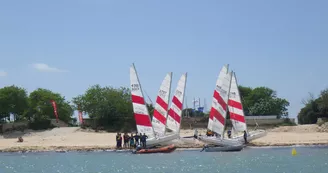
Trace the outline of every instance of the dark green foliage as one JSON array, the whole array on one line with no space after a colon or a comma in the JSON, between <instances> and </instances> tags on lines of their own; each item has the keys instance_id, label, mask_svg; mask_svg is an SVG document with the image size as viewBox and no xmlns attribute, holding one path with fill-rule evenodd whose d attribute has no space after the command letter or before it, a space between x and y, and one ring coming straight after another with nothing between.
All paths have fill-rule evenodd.
<instances>
[{"instance_id":1,"label":"dark green foliage","mask_svg":"<svg viewBox=\"0 0 328 173\"><path fill-rule=\"evenodd\" d=\"M97 126L101 126L110 131L119 130L125 131L135 127L135 123L133 115L133 111L132 106L130 90L126 88L101 87L100 85L94 85L88 89L84 94L73 98L73 102L76 108L78 108L88 114L90 118L95 119Z\"/></svg>"},{"instance_id":2,"label":"dark green foliage","mask_svg":"<svg viewBox=\"0 0 328 173\"><path fill-rule=\"evenodd\" d=\"M326 89L322 91L317 99L314 98L313 95L310 94L310 99L307 99L309 100L303 102L304 104L304 106L300 111L297 117L298 119L298 123L303 124L312 124L316 123L318 118L325 117L323 118L328 118L328 89Z\"/></svg>"},{"instance_id":3,"label":"dark green foliage","mask_svg":"<svg viewBox=\"0 0 328 173\"><path fill-rule=\"evenodd\" d=\"M51 128L53 128L53 126L51 126L51 121L46 119L42 119L44 120L36 120L29 123L29 128L35 130L43 130Z\"/></svg>"}]
</instances>

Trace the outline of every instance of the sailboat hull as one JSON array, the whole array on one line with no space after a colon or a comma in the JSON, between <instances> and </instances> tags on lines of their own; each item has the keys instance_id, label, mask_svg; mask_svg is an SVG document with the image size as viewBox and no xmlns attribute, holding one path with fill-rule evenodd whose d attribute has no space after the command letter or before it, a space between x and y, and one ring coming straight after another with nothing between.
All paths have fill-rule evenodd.
<instances>
[{"instance_id":1,"label":"sailboat hull","mask_svg":"<svg viewBox=\"0 0 328 173\"><path fill-rule=\"evenodd\" d=\"M207 147L203 150L206 152L235 152L240 151L242 150L244 146L242 145L238 145L236 146L232 146L216 147Z\"/></svg>"},{"instance_id":2,"label":"sailboat hull","mask_svg":"<svg viewBox=\"0 0 328 173\"><path fill-rule=\"evenodd\" d=\"M168 145L173 142L171 141L179 138L180 138L179 134L175 133L176 134L171 134L161 137L149 139L149 141L147 138L147 148L155 147L156 146L161 146Z\"/></svg>"},{"instance_id":3,"label":"sailboat hull","mask_svg":"<svg viewBox=\"0 0 328 173\"><path fill-rule=\"evenodd\" d=\"M217 145L222 146L234 146L241 145L242 143L241 141L237 140L231 140L218 138L214 136L198 136L198 139L203 142L209 144Z\"/></svg>"},{"instance_id":4,"label":"sailboat hull","mask_svg":"<svg viewBox=\"0 0 328 173\"><path fill-rule=\"evenodd\" d=\"M256 139L263 137L267 135L267 132L264 130L255 130L257 131L253 131L249 132L249 134L247 138L248 143L249 142ZM228 140L241 141L239 142L244 142L244 140L243 135L239 135L241 136L237 136L230 139Z\"/></svg>"}]
</instances>

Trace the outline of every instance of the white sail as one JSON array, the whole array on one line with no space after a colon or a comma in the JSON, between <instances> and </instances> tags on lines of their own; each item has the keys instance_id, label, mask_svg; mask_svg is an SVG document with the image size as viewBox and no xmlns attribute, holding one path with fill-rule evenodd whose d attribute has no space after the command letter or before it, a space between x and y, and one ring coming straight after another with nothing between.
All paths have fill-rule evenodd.
<instances>
[{"instance_id":1,"label":"white sail","mask_svg":"<svg viewBox=\"0 0 328 173\"><path fill-rule=\"evenodd\" d=\"M211 109L213 116L213 121L212 125L213 131L217 133L223 138L224 134L224 130L226 117L227 113L227 105L229 92L231 81L232 72L228 73L225 73L225 71L221 71L219 75L219 78L218 83L215 90L214 97L215 98L212 102L212 109Z\"/></svg>"},{"instance_id":2,"label":"white sail","mask_svg":"<svg viewBox=\"0 0 328 173\"><path fill-rule=\"evenodd\" d=\"M168 73L165 77L160 87L157 98L156 99L156 103L154 109L153 117L152 119L152 123L156 136L160 137L165 135L166 125L166 121L168 112L168 108L170 95L172 78L172 73Z\"/></svg>"},{"instance_id":3,"label":"white sail","mask_svg":"<svg viewBox=\"0 0 328 173\"><path fill-rule=\"evenodd\" d=\"M232 78L230 90L228 105L229 108L230 118L231 121L233 126L233 131L236 132L242 132L247 129L243 108L241 100L240 92L239 91L235 73L233 73Z\"/></svg>"},{"instance_id":4,"label":"white sail","mask_svg":"<svg viewBox=\"0 0 328 173\"><path fill-rule=\"evenodd\" d=\"M183 103L186 85L187 77L187 73L185 74L183 74L178 82L178 84L174 95L172 99L171 106L168 113L169 116L167 118L167 128L175 133L179 133L180 130L181 118L183 107Z\"/></svg>"},{"instance_id":5,"label":"white sail","mask_svg":"<svg viewBox=\"0 0 328 173\"><path fill-rule=\"evenodd\" d=\"M217 94L215 94L219 91L217 91L217 87L216 88L214 91L212 102L211 111L210 109L209 118L208 126L207 128L212 131L213 129L213 121L214 115L217 111L216 106L215 108L217 101L217 97L216 99ZM223 66L220 72L216 82L216 86L220 86L220 81L222 77L220 79L220 74L226 74L228 73L228 69L229 65L224 65L226 66Z\"/></svg>"},{"instance_id":6,"label":"white sail","mask_svg":"<svg viewBox=\"0 0 328 173\"><path fill-rule=\"evenodd\" d=\"M148 109L145 102L140 82L135 68L134 63L130 68L130 82L132 102L133 104L134 117L136 121L136 125L137 127L138 133L145 133L148 137L149 138L153 138L155 137L153 128L151 122Z\"/></svg>"}]
</instances>

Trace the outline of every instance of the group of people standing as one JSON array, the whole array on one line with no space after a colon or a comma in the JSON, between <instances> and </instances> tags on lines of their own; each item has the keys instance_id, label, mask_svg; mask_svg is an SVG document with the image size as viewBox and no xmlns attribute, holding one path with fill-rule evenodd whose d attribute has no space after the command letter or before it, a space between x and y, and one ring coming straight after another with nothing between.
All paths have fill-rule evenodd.
<instances>
[{"instance_id":1,"label":"group of people standing","mask_svg":"<svg viewBox=\"0 0 328 173\"><path fill-rule=\"evenodd\" d=\"M146 141L148 137L144 132L143 136L141 132L140 134L136 133L134 136L131 132L131 135L129 135L126 133L124 133L123 138L121 134L122 133L117 133L116 138L116 143L117 143L116 147L119 149L123 148L122 147L122 139L123 141L123 147L126 148L135 148L140 145L141 145L142 148L146 148Z\"/></svg>"}]
</instances>

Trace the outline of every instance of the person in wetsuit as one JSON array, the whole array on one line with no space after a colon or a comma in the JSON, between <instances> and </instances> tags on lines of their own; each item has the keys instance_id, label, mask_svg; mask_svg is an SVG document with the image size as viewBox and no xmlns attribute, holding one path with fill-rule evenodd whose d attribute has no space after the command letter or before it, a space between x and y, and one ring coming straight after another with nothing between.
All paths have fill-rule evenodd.
<instances>
[{"instance_id":1,"label":"person in wetsuit","mask_svg":"<svg viewBox=\"0 0 328 173\"><path fill-rule=\"evenodd\" d=\"M140 144L136 147L136 151L140 151L142 148L140 145Z\"/></svg>"},{"instance_id":2,"label":"person in wetsuit","mask_svg":"<svg viewBox=\"0 0 328 173\"><path fill-rule=\"evenodd\" d=\"M129 138L130 148L135 147L135 143L134 138L132 133L131 132L131 137Z\"/></svg>"},{"instance_id":3,"label":"person in wetsuit","mask_svg":"<svg viewBox=\"0 0 328 173\"><path fill-rule=\"evenodd\" d=\"M195 129L194 134L194 138L197 139L198 137L198 131L199 130Z\"/></svg>"},{"instance_id":4,"label":"person in wetsuit","mask_svg":"<svg viewBox=\"0 0 328 173\"><path fill-rule=\"evenodd\" d=\"M138 146L140 144L139 141L140 137L137 132L136 135L134 137L135 141L135 145Z\"/></svg>"},{"instance_id":5,"label":"person in wetsuit","mask_svg":"<svg viewBox=\"0 0 328 173\"><path fill-rule=\"evenodd\" d=\"M144 133L141 137L142 147L145 148L146 148L146 139L149 137Z\"/></svg>"},{"instance_id":6,"label":"person in wetsuit","mask_svg":"<svg viewBox=\"0 0 328 173\"><path fill-rule=\"evenodd\" d=\"M119 135L119 141L118 142L119 148L122 148L122 137L120 132Z\"/></svg>"},{"instance_id":7,"label":"person in wetsuit","mask_svg":"<svg viewBox=\"0 0 328 173\"><path fill-rule=\"evenodd\" d=\"M116 138L116 147L118 150L119 146L119 133L117 133Z\"/></svg>"},{"instance_id":8,"label":"person in wetsuit","mask_svg":"<svg viewBox=\"0 0 328 173\"><path fill-rule=\"evenodd\" d=\"M228 137L229 138L231 138L231 130L229 130L227 131Z\"/></svg>"},{"instance_id":9,"label":"person in wetsuit","mask_svg":"<svg viewBox=\"0 0 328 173\"><path fill-rule=\"evenodd\" d=\"M246 145L248 143L247 138L247 133L245 129L244 131L244 135L243 135L245 143Z\"/></svg>"},{"instance_id":10,"label":"person in wetsuit","mask_svg":"<svg viewBox=\"0 0 328 173\"><path fill-rule=\"evenodd\" d=\"M124 133L123 138L124 144L124 148L127 148L129 144L129 135L126 133Z\"/></svg>"}]
</instances>

